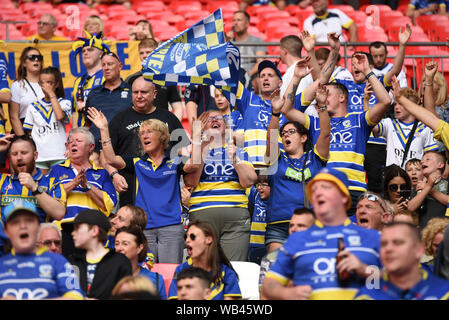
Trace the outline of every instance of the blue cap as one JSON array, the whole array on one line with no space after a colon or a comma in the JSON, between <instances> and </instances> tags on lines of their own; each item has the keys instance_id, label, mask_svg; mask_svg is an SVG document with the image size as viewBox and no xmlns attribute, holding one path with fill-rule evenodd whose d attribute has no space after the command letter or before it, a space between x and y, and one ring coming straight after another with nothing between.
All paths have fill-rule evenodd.
<instances>
[{"instance_id":1,"label":"blue cap","mask_svg":"<svg viewBox=\"0 0 449 320\"><path fill-rule=\"evenodd\" d=\"M274 70L280 79L282 79L281 73L275 64L270 60L264 60L260 62L258 66L258 73L260 76L261 71L266 68L270 68Z\"/></svg>"},{"instance_id":2,"label":"blue cap","mask_svg":"<svg viewBox=\"0 0 449 320\"><path fill-rule=\"evenodd\" d=\"M5 221L7 222L13 218L17 213L23 212L27 212L31 213L35 215L39 218L39 215L36 207L32 202L20 199L18 199L6 206L4 213Z\"/></svg>"},{"instance_id":3,"label":"blue cap","mask_svg":"<svg viewBox=\"0 0 449 320\"><path fill-rule=\"evenodd\" d=\"M317 181L328 181L332 182L339 188L341 192L347 196L348 200L346 207L348 211L351 206L351 196L348 189L349 181L346 175L343 171L325 167L316 175L311 179L307 185L306 189L306 193L309 200L311 199L311 188L313 184Z\"/></svg>"}]
</instances>

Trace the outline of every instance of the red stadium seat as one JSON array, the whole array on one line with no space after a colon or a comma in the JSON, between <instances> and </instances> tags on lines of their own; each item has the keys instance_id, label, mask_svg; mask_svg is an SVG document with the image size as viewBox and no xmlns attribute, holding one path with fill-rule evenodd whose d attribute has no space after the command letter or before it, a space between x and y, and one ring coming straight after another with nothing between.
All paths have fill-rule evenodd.
<instances>
[{"instance_id":1,"label":"red stadium seat","mask_svg":"<svg viewBox=\"0 0 449 320\"><path fill-rule=\"evenodd\" d=\"M401 16L391 16L381 17L380 20L380 26L385 29L386 29L393 26L406 26L406 24L412 25L412 22L410 18L405 16L402 16L402 13ZM400 13L396 11L392 11L395 12Z\"/></svg>"},{"instance_id":2,"label":"red stadium seat","mask_svg":"<svg viewBox=\"0 0 449 320\"><path fill-rule=\"evenodd\" d=\"M19 7L23 12L28 13L37 10L52 10L53 8L53 7L50 3L46 3L38 2L40 3L34 2L26 2L28 3L24 3Z\"/></svg>"},{"instance_id":3,"label":"red stadium seat","mask_svg":"<svg viewBox=\"0 0 449 320\"><path fill-rule=\"evenodd\" d=\"M358 31L358 40L362 42L366 42L379 41L386 42L388 41L388 37L383 28L374 26L373 27L365 28L359 28Z\"/></svg>"},{"instance_id":4,"label":"red stadium seat","mask_svg":"<svg viewBox=\"0 0 449 320\"><path fill-rule=\"evenodd\" d=\"M287 21L282 19L278 20L265 20L261 19L257 27L260 32L267 33L265 32L269 29L279 29L286 28L290 27L290 25Z\"/></svg>"},{"instance_id":5,"label":"red stadium seat","mask_svg":"<svg viewBox=\"0 0 449 320\"><path fill-rule=\"evenodd\" d=\"M134 0L133 3L132 8L137 12L142 9L153 9L154 11L158 11L167 10L167 7L163 1L153 0L144 0L138 1L140 0Z\"/></svg>"},{"instance_id":6,"label":"red stadium seat","mask_svg":"<svg viewBox=\"0 0 449 320\"><path fill-rule=\"evenodd\" d=\"M155 36L156 40L163 41L168 40L173 37L177 35L179 32L177 28L172 26L170 26L159 32L154 31Z\"/></svg>"},{"instance_id":7,"label":"red stadium seat","mask_svg":"<svg viewBox=\"0 0 449 320\"><path fill-rule=\"evenodd\" d=\"M346 14L351 13L355 11L353 7L349 5L336 5L330 4L329 3L328 8L333 9L338 9L345 13Z\"/></svg>"},{"instance_id":8,"label":"red stadium seat","mask_svg":"<svg viewBox=\"0 0 449 320\"><path fill-rule=\"evenodd\" d=\"M406 4L400 4L397 9L399 11L405 16L406 15L407 9L409 5L409 3L404 3Z\"/></svg>"},{"instance_id":9,"label":"red stadium seat","mask_svg":"<svg viewBox=\"0 0 449 320\"><path fill-rule=\"evenodd\" d=\"M202 10L202 6L200 2L199 1L175 0L170 3L169 8L173 13L182 13L190 11L198 11Z\"/></svg>"},{"instance_id":10,"label":"red stadium seat","mask_svg":"<svg viewBox=\"0 0 449 320\"><path fill-rule=\"evenodd\" d=\"M270 12L268 11L275 12L280 10L277 7L273 6L262 5L260 6L252 6L248 7L246 11L247 11L250 16L258 15L265 12Z\"/></svg>"},{"instance_id":11,"label":"red stadium seat","mask_svg":"<svg viewBox=\"0 0 449 320\"><path fill-rule=\"evenodd\" d=\"M367 5L362 5L359 10L365 12L369 13L372 12L373 9L376 8L380 11L378 12L392 11L391 7L387 5L379 5L365 4Z\"/></svg>"},{"instance_id":12,"label":"red stadium seat","mask_svg":"<svg viewBox=\"0 0 449 320\"><path fill-rule=\"evenodd\" d=\"M237 1L231 1L220 0L216 1L208 1L206 6L206 10L210 12L215 12L218 8L222 8L224 12L225 10L234 12L239 10L239 5Z\"/></svg>"},{"instance_id":13,"label":"red stadium seat","mask_svg":"<svg viewBox=\"0 0 449 320\"><path fill-rule=\"evenodd\" d=\"M151 269L152 272L156 272L160 274L161 274L162 278L163 276L167 297L168 299L168 296L169 288L174 276L174 273L178 264L162 263L154 263L152 268Z\"/></svg>"},{"instance_id":14,"label":"red stadium seat","mask_svg":"<svg viewBox=\"0 0 449 320\"><path fill-rule=\"evenodd\" d=\"M185 12L183 16L184 16L185 19L194 20L200 21L210 15L209 11L201 10L199 11L197 11Z\"/></svg>"}]
</instances>

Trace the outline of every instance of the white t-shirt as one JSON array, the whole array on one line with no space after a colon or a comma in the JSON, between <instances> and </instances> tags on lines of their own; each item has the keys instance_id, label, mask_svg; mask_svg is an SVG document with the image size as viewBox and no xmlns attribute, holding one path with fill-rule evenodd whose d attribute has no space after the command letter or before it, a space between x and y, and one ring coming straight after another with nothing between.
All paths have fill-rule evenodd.
<instances>
[{"instance_id":1,"label":"white t-shirt","mask_svg":"<svg viewBox=\"0 0 449 320\"><path fill-rule=\"evenodd\" d=\"M31 135L36 144L38 153L38 159L35 161L45 161L65 159L64 155L66 138L65 129L65 124L68 123L71 115L71 102L66 99L59 98L58 100L61 107L66 116L63 121L57 121L52 107L50 102L44 101L43 99L29 105L23 126L24 130L31 130Z\"/></svg>"},{"instance_id":2,"label":"white t-shirt","mask_svg":"<svg viewBox=\"0 0 449 320\"><path fill-rule=\"evenodd\" d=\"M376 76L382 76L386 74L393 68L393 64L391 63L386 63L384 67L381 69L374 68L373 71ZM401 70L401 71L397 77L398 80L400 84L400 87L403 88L408 87L407 79L404 70ZM390 94L392 97L391 91Z\"/></svg>"},{"instance_id":3,"label":"white t-shirt","mask_svg":"<svg viewBox=\"0 0 449 320\"><path fill-rule=\"evenodd\" d=\"M288 68L282 77L282 85L280 89L280 96L283 97L292 79L294 74L294 70L297 62L295 62ZM299 84L297 89L296 94L298 94L303 91L306 87L313 83L313 79L311 74L309 74L301 80Z\"/></svg>"},{"instance_id":4,"label":"white t-shirt","mask_svg":"<svg viewBox=\"0 0 449 320\"><path fill-rule=\"evenodd\" d=\"M342 29L348 29L351 24L355 22L339 9L328 9L325 15L319 17L315 14L313 14L307 18L304 22L303 29L307 31L312 35L316 35L316 42L328 42L327 35L329 33L335 32L336 34L340 34L340 42L346 42L343 36Z\"/></svg>"},{"instance_id":5,"label":"white t-shirt","mask_svg":"<svg viewBox=\"0 0 449 320\"><path fill-rule=\"evenodd\" d=\"M405 123L397 119L385 118L378 124L379 136L385 137L387 141L387 151L386 166L393 164L395 164L401 167L403 155L409 134L413 127L413 122L409 123ZM433 132L430 128L419 122L417 127L406 158L404 162L403 169L407 161L413 158L421 159L424 153L424 152L432 150L438 151L438 146L433 137Z\"/></svg>"},{"instance_id":6,"label":"white t-shirt","mask_svg":"<svg viewBox=\"0 0 449 320\"><path fill-rule=\"evenodd\" d=\"M45 96L40 86L37 82L27 82L24 80L19 81L14 81L11 85L11 101L19 104L19 119L25 119L28 107L32 102L42 99Z\"/></svg>"}]
</instances>

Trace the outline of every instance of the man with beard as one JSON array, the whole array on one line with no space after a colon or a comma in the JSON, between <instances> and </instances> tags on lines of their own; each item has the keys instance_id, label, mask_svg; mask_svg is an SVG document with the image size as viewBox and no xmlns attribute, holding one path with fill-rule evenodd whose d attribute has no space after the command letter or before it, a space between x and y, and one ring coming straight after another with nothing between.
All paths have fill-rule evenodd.
<instances>
[{"instance_id":1,"label":"man with beard","mask_svg":"<svg viewBox=\"0 0 449 320\"><path fill-rule=\"evenodd\" d=\"M10 174L1 174L0 179L0 188L1 200L0 204L2 225L0 227L0 247L3 247L6 237L3 232L3 227L5 221L4 211L7 205L19 199L31 202L36 206L40 222L44 222L50 220L61 220L65 214L65 208L66 196L62 189L60 184L56 184L52 189L49 188L50 182L49 178L42 173L40 169L34 165L38 155L34 141L28 136L18 136L8 135L0 139L0 152L7 151L9 146L9 161L12 173Z\"/></svg>"},{"instance_id":2,"label":"man with beard","mask_svg":"<svg viewBox=\"0 0 449 320\"><path fill-rule=\"evenodd\" d=\"M0 151L6 150L9 144L9 158L12 174L2 174L0 179L1 209L2 222L4 222L4 216L3 212L5 207L16 200L21 199L32 202L37 206L40 221L44 222L49 219L60 220L65 216L65 193L61 191L61 187L58 183L50 191L49 184L49 178L42 173L40 169L35 166L35 162L38 156L35 143L29 136L7 136L3 139L8 142L0 145Z\"/></svg>"}]
</instances>

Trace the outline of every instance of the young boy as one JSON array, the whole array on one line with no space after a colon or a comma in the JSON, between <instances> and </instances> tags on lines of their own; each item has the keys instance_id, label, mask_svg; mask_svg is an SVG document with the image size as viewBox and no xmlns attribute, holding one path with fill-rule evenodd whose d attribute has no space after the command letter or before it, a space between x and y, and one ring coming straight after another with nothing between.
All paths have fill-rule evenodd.
<instances>
[{"instance_id":1,"label":"young boy","mask_svg":"<svg viewBox=\"0 0 449 320\"><path fill-rule=\"evenodd\" d=\"M408 160L405 166L405 170L409 176L411 181L412 187L412 192L417 190L416 189L417 185L419 181L423 181L424 177L422 173L422 169L421 160L417 159L418 158L415 158Z\"/></svg>"},{"instance_id":2,"label":"young boy","mask_svg":"<svg viewBox=\"0 0 449 320\"><path fill-rule=\"evenodd\" d=\"M395 102L394 107L395 119L388 118L382 119L380 123L372 129L374 136L381 136L385 138L387 142L387 150L386 167L395 164L403 168L407 160L414 158L421 159L424 152L432 150L438 150L437 142L433 138L433 134L432 130L422 123L418 121L412 137L410 135L414 126L416 119L410 112L399 103ZM401 88L401 95L418 104L419 97L415 90L408 88ZM410 137L412 139L406 155L404 155L406 146Z\"/></svg>"},{"instance_id":3,"label":"young boy","mask_svg":"<svg viewBox=\"0 0 449 320\"><path fill-rule=\"evenodd\" d=\"M422 231L429 220L435 217L444 217L448 206L449 197L448 192L448 181L442 177L445 167L446 160L443 154L433 151L428 151L423 156L421 161L422 167L422 173L425 179L418 182L416 188L417 192L416 196L409 201L408 208L411 211L416 211L419 215L419 224Z\"/></svg>"},{"instance_id":4,"label":"young boy","mask_svg":"<svg viewBox=\"0 0 449 320\"><path fill-rule=\"evenodd\" d=\"M248 199L250 208L250 212L252 212L252 219L250 235L250 240L248 256L248 261L260 264L261 259L266 253L265 242L266 220L267 201L270 195L270 187L268 183L268 178L265 176L259 175L257 183L249 189Z\"/></svg>"},{"instance_id":5,"label":"young boy","mask_svg":"<svg viewBox=\"0 0 449 320\"><path fill-rule=\"evenodd\" d=\"M90 209L86 209L78 214L73 222L74 228L72 235L74 242L76 248L86 250L81 253L74 253L68 260L78 269L81 288L85 293L88 298L105 299L109 299L113 289L119 280L128 275L132 275L132 269L130 261L122 254L106 248L104 246L110 226L110 223L107 217L99 211Z\"/></svg>"}]
</instances>

